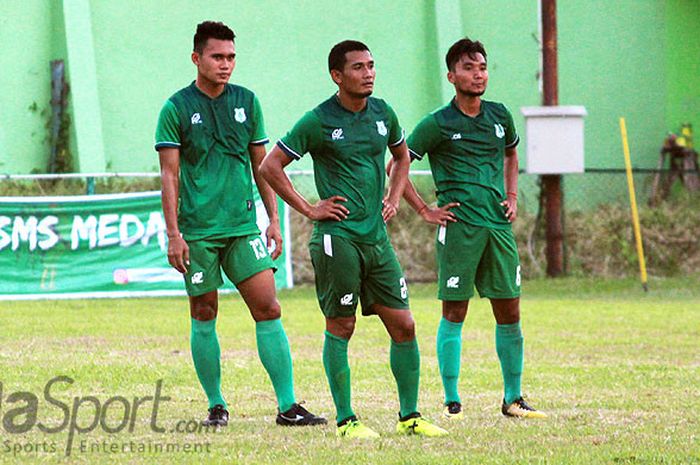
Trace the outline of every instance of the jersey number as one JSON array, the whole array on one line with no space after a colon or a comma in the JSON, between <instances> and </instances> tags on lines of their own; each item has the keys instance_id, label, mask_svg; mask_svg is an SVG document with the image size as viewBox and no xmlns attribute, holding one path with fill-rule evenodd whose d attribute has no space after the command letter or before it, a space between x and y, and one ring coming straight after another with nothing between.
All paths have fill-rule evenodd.
<instances>
[{"instance_id":1,"label":"jersey number","mask_svg":"<svg viewBox=\"0 0 700 465\"><path fill-rule=\"evenodd\" d=\"M249 243L255 255L257 260L259 260L267 256L267 250L260 237L255 239L249 242Z\"/></svg>"},{"instance_id":2,"label":"jersey number","mask_svg":"<svg viewBox=\"0 0 700 465\"><path fill-rule=\"evenodd\" d=\"M515 282L516 286L520 286L521 284L521 267L519 264L516 269L516 277Z\"/></svg>"},{"instance_id":3,"label":"jersey number","mask_svg":"<svg viewBox=\"0 0 700 465\"><path fill-rule=\"evenodd\" d=\"M406 299L408 295L408 290L406 281L404 277L403 277L399 279L400 288L401 299Z\"/></svg>"}]
</instances>

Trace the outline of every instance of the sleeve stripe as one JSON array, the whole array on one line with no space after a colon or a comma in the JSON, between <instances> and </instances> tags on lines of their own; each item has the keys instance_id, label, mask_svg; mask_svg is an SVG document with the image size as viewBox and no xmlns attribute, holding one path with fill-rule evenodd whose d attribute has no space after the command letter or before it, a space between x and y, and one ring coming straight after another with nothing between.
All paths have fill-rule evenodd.
<instances>
[{"instance_id":1,"label":"sleeve stripe","mask_svg":"<svg viewBox=\"0 0 700 465\"><path fill-rule=\"evenodd\" d=\"M169 147L180 147L181 145L180 143L169 141L160 141L162 142L158 142L154 145L156 150L160 148Z\"/></svg>"},{"instance_id":2,"label":"sleeve stripe","mask_svg":"<svg viewBox=\"0 0 700 465\"><path fill-rule=\"evenodd\" d=\"M405 139L405 132L402 128L402 131L400 139L398 141L389 144L389 147L395 147L401 145L401 143L403 143Z\"/></svg>"},{"instance_id":3,"label":"sleeve stripe","mask_svg":"<svg viewBox=\"0 0 700 465\"><path fill-rule=\"evenodd\" d=\"M281 140L279 140L276 145L287 155L291 158L298 160L302 158L302 156L289 147Z\"/></svg>"},{"instance_id":4,"label":"sleeve stripe","mask_svg":"<svg viewBox=\"0 0 700 465\"><path fill-rule=\"evenodd\" d=\"M270 141L268 137L267 137L249 142L249 144L254 145L264 145L268 143Z\"/></svg>"},{"instance_id":5,"label":"sleeve stripe","mask_svg":"<svg viewBox=\"0 0 700 465\"><path fill-rule=\"evenodd\" d=\"M409 154L410 154L412 159L416 160L420 160L419 161L423 159L423 156L420 155L416 152L409 148Z\"/></svg>"},{"instance_id":6,"label":"sleeve stripe","mask_svg":"<svg viewBox=\"0 0 700 465\"><path fill-rule=\"evenodd\" d=\"M512 148L518 145L519 141L519 137L516 133L516 137L515 140L511 143L507 145L505 145L505 148Z\"/></svg>"}]
</instances>

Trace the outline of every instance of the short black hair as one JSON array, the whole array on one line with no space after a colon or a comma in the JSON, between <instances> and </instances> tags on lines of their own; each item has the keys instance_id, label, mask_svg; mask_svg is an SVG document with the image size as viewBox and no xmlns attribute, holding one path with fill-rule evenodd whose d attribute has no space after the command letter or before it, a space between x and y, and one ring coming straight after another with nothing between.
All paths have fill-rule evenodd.
<instances>
[{"instance_id":1,"label":"short black hair","mask_svg":"<svg viewBox=\"0 0 700 465\"><path fill-rule=\"evenodd\" d=\"M448 51L445 58L446 64L449 71L453 71L456 64L464 54L467 54L470 58L475 59L476 53L481 53L486 60L487 55L483 44L479 41L473 41L467 37L464 37L453 44Z\"/></svg>"},{"instance_id":2,"label":"short black hair","mask_svg":"<svg viewBox=\"0 0 700 465\"><path fill-rule=\"evenodd\" d=\"M328 57L328 64L329 72L333 70L342 71L346 63L346 53L354 51L369 51L369 48L364 43L353 40L345 40L333 46Z\"/></svg>"},{"instance_id":3,"label":"short black hair","mask_svg":"<svg viewBox=\"0 0 700 465\"><path fill-rule=\"evenodd\" d=\"M227 40L234 41L235 37L233 30L232 30L222 22L209 21L205 21L197 25L197 29L193 41L193 51L201 54L209 38L221 40Z\"/></svg>"}]
</instances>

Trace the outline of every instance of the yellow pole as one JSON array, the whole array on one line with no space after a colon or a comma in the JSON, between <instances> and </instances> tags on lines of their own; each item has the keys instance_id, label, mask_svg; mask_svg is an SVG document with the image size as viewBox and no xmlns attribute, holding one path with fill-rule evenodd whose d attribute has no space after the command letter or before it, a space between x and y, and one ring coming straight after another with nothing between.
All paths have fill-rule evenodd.
<instances>
[{"instance_id":1,"label":"yellow pole","mask_svg":"<svg viewBox=\"0 0 700 465\"><path fill-rule=\"evenodd\" d=\"M635 193L632 172L630 155L625 119L620 117L620 126L626 170L632 215L636 247L639 260L640 273L642 285L645 292L648 290L647 285L647 275L641 233Z\"/></svg>"}]
</instances>

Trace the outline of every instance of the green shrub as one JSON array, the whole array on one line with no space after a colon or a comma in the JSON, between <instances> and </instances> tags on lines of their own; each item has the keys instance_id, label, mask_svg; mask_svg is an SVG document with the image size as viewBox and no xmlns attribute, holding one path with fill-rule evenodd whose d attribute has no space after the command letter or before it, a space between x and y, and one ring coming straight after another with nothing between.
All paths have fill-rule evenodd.
<instances>
[{"instance_id":1,"label":"green shrub","mask_svg":"<svg viewBox=\"0 0 700 465\"><path fill-rule=\"evenodd\" d=\"M626 204L608 204L591 210L565 212L566 261L568 274L608 277L637 276L639 268L630 210ZM651 276L674 276L696 272L700 267L700 195L684 193L653 208L644 205L640 206L640 219L647 269ZM390 221L388 228L391 239L409 282L429 282L436 280L436 268L434 252L435 228L425 222L403 201L398 216ZM520 211L513 228L519 248L523 277L530 278L544 276L546 267L544 225L533 213ZM307 247L312 228L311 222L296 212L292 212L291 218L293 261L295 282L313 283L313 273ZM435 200L430 191L423 193L424 198Z\"/></svg>"}]
</instances>

